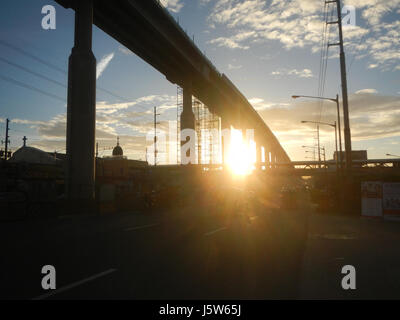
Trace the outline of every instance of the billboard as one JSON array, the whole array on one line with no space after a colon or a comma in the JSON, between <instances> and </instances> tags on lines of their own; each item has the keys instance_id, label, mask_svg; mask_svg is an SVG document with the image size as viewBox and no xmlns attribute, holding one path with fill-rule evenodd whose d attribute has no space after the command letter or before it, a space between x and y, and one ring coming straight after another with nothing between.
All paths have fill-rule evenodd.
<instances>
[{"instance_id":1,"label":"billboard","mask_svg":"<svg viewBox=\"0 0 400 320\"><path fill-rule=\"evenodd\" d=\"M400 183L384 183L383 186L383 211L385 218L390 218L391 217L396 218L400 218Z\"/></svg>"},{"instance_id":2,"label":"billboard","mask_svg":"<svg viewBox=\"0 0 400 320\"><path fill-rule=\"evenodd\" d=\"M373 181L371 182L361 182L361 198L362 204L361 208L362 212L362 216L373 217L382 217L382 182Z\"/></svg>"}]
</instances>

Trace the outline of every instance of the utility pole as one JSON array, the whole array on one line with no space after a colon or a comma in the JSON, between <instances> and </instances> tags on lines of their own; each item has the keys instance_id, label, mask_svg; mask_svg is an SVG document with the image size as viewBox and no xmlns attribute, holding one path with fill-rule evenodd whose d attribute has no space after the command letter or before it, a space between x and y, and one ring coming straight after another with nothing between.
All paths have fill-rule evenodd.
<instances>
[{"instance_id":1,"label":"utility pole","mask_svg":"<svg viewBox=\"0 0 400 320\"><path fill-rule=\"evenodd\" d=\"M336 3L338 20L336 21L327 22L327 24L338 24L339 34L339 43L329 44L327 46L334 46L339 45L340 49L340 62L341 74L342 96L343 103L344 123L345 152L346 162L346 166L347 170L351 170L352 164L352 157L351 136L349 119L348 98L347 85L346 68L344 48L343 41L342 24L341 11L341 7L340 0L333 0L329 1L325 1L326 4L332 3Z\"/></svg>"},{"instance_id":2,"label":"utility pole","mask_svg":"<svg viewBox=\"0 0 400 320\"><path fill-rule=\"evenodd\" d=\"M26 141L29 139L25 137L27 136L24 136L22 140L23 140L23 147L27 146L26 145Z\"/></svg>"},{"instance_id":3,"label":"utility pole","mask_svg":"<svg viewBox=\"0 0 400 320\"><path fill-rule=\"evenodd\" d=\"M96 150L95 157L98 158L98 153L99 155L98 150L98 142L96 142Z\"/></svg>"},{"instance_id":4,"label":"utility pole","mask_svg":"<svg viewBox=\"0 0 400 320\"><path fill-rule=\"evenodd\" d=\"M154 110L154 164L156 167L157 163L157 124L160 124L158 123L157 122L157 116L161 114L157 114L157 108L155 105Z\"/></svg>"},{"instance_id":5,"label":"utility pole","mask_svg":"<svg viewBox=\"0 0 400 320\"><path fill-rule=\"evenodd\" d=\"M339 96L337 93L336 98L337 109L338 127L339 144L339 148L340 154L337 154L337 159L339 159L340 167L341 171L343 172L342 146L341 133L341 128L340 113L339 100Z\"/></svg>"},{"instance_id":6,"label":"utility pole","mask_svg":"<svg viewBox=\"0 0 400 320\"><path fill-rule=\"evenodd\" d=\"M319 124L317 124L317 133L318 149L318 154L319 168L321 168L321 153L320 144L319 129Z\"/></svg>"},{"instance_id":7,"label":"utility pole","mask_svg":"<svg viewBox=\"0 0 400 320\"><path fill-rule=\"evenodd\" d=\"M321 148L323 151L323 160L325 164L326 162L326 152L325 147L321 147Z\"/></svg>"},{"instance_id":8,"label":"utility pole","mask_svg":"<svg viewBox=\"0 0 400 320\"><path fill-rule=\"evenodd\" d=\"M8 131L9 133L9 123L10 121L7 117L6 122L6 128L5 141L3 141L1 142L5 144L5 148L4 159L7 160L8 158L8 144L10 143L9 138Z\"/></svg>"}]
</instances>

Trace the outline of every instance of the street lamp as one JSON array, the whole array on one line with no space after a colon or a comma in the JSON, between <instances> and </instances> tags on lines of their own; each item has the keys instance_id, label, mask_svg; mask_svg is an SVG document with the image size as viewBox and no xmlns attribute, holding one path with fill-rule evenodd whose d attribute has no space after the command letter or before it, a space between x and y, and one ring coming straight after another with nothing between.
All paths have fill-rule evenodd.
<instances>
[{"instance_id":1,"label":"street lamp","mask_svg":"<svg viewBox=\"0 0 400 320\"><path fill-rule=\"evenodd\" d=\"M389 156L396 157L400 158L400 156L399 155L389 154L387 152L386 156Z\"/></svg>"},{"instance_id":2,"label":"street lamp","mask_svg":"<svg viewBox=\"0 0 400 320\"><path fill-rule=\"evenodd\" d=\"M337 94L335 99L331 98L319 97L313 96L297 95L293 95L292 97L293 99L302 98L310 98L324 100L330 100L328 101L336 102L337 108L337 119L339 138L339 146L340 154L337 153L337 157L341 157L339 158L340 164L340 166L341 170L344 166L343 167L342 151L341 132L340 110L339 105L339 98L338 94ZM350 152L350 160L351 158L351 150L347 150L347 147L346 149L346 157L348 152L349 154Z\"/></svg>"},{"instance_id":3,"label":"street lamp","mask_svg":"<svg viewBox=\"0 0 400 320\"><path fill-rule=\"evenodd\" d=\"M315 148L319 147L317 146L300 146L303 148L308 148L314 150L312 151L313 155L313 159L315 162ZM308 152L307 149L306 152Z\"/></svg>"},{"instance_id":4,"label":"street lamp","mask_svg":"<svg viewBox=\"0 0 400 320\"><path fill-rule=\"evenodd\" d=\"M313 151L305 150L305 153L312 153L313 154L313 158L315 162L315 151Z\"/></svg>"},{"instance_id":5,"label":"street lamp","mask_svg":"<svg viewBox=\"0 0 400 320\"><path fill-rule=\"evenodd\" d=\"M335 140L336 154L338 154L338 150L337 135L337 125L336 120L333 124L329 123L313 121L304 121L304 120L300 122L303 123L313 123L317 124L318 142L318 148L319 162L321 162L320 148L319 131L319 125L327 125L335 128ZM338 171L338 157L336 157L336 171ZM325 150L324 151L325 153Z\"/></svg>"},{"instance_id":6,"label":"street lamp","mask_svg":"<svg viewBox=\"0 0 400 320\"><path fill-rule=\"evenodd\" d=\"M321 150L323 150L323 154L324 162L326 162L326 151L325 147L321 147ZM315 150L313 151L305 150L305 153L313 153L314 158L315 160Z\"/></svg>"}]
</instances>

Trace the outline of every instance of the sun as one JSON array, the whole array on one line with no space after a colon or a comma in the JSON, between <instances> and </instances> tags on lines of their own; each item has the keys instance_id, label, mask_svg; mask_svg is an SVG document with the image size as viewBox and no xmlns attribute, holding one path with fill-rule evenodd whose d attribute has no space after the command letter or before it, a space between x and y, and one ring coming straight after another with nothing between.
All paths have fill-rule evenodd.
<instances>
[{"instance_id":1,"label":"sun","mask_svg":"<svg viewBox=\"0 0 400 320\"><path fill-rule=\"evenodd\" d=\"M255 147L253 142L251 141L247 143L243 141L242 132L239 130L232 129L228 156L227 163L229 168L233 174L242 176L250 174L254 168L255 158Z\"/></svg>"}]
</instances>

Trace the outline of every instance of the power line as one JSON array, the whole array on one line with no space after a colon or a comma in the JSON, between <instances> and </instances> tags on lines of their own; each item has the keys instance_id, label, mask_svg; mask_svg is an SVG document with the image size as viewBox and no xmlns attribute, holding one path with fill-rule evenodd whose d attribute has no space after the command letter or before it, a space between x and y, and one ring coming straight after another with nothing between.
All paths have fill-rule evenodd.
<instances>
[{"instance_id":1,"label":"power line","mask_svg":"<svg viewBox=\"0 0 400 320\"><path fill-rule=\"evenodd\" d=\"M66 100L58 96L48 92L42 90L27 84L14 79L0 74L0 79L1 79L10 83L12 83L16 85L30 90L35 91L42 94L52 98L60 101L66 103Z\"/></svg>"},{"instance_id":2,"label":"power line","mask_svg":"<svg viewBox=\"0 0 400 320\"><path fill-rule=\"evenodd\" d=\"M66 74L68 73L66 71L54 65L49 63L42 59L16 46L2 40L0 40L0 45L6 46L44 65L61 73ZM58 96L30 85L21 81L16 80L7 76L0 74L0 79L21 87L40 93L44 95L63 102L66 103L66 100ZM0 57L0 61L7 64L31 74L35 76L55 84L64 88L68 87L63 83L43 75L17 63L8 60L4 58ZM150 107L147 107L139 105L135 105L136 109L142 110L145 114L135 118L136 121L151 116ZM125 102L132 102L128 100L128 99L109 90L96 86L97 89L106 93ZM165 127L161 123L161 128Z\"/></svg>"},{"instance_id":3,"label":"power line","mask_svg":"<svg viewBox=\"0 0 400 320\"><path fill-rule=\"evenodd\" d=\"M68 73L64 70L32 54L22 49L3 40L0 40L0 44L4 46L6 46L24 55L53 69L56 70L61 73L66 74Z\"/></svg>"},{"instance_id":4,"label":"power line","mask_svg":"<svg viewBox=\"0 0 400 320\"><path fill-rule=\"evenodd\" d=\"M322 96L322 88L325 81L326 74L325 70L326 62L326 55L327 47L328 39L327 41L328 17L329 6L324 0L323 5L323 22L321 39L320 58L319 68L318 85L317 96ZM322 108L322 103L323 103L322 99L318 103L319 113L319 117L316 122L318 122L321 120ZM317 130L317 124L316 127Z\"/></svg>"},{"instance_id":5,"label":"power line","mask_svg":"<svg viewBox=\"0 0 400 320\"><path fill-rule=\"evenodd\" d=\"M32 70L21 65L8 60L4 58L0 57L0 61L7 64L31 74L45 80L55 84L64 88L68 87L64 84L56 80L50 78ZM114 94L104 89L102 90L121 99L126 99L124 98ZM145 110L146 107L142 106L137 106L142 109L140 110ZM30 85L25 84L23 85L25 88ZM143 115L145 116L138 117L139 119L144 117L147 116L147 115ZM50 92L49 94L53 97L53 96ZM12 83L16 84L15 83L14 80ZM151 115L149 114L148 114L149 117ZM150 110L146 110L146 112L148 111Z\"/></svg>"},{"instance_id":6,"label":"power line","mask_svg":"<svg viewBox=\"0 0 400 320\"><path fill-rule=\"evenodd\" d=\"M18 52L23 55L24 55L53 69L66 75L67 75L67 71L47 62L40 58L22 49L3 40L0 40L0 45L6 46ZM101 88L103 87L96 86L96 88L100 91L102 91L114 97L122 100L125 102L131 102L126 98L121 96L107 89ZM145 108L147 112L150 109L144 106L136 105L138 107L143 109L141 110L145 110ZM50 81L54 83L58 82L58 81L48 78L49 80L47 81ZM29 70L31 71L26 71L32 73L33 71ZM66 88L66 87L63 83L62 85ZM22 68L23 68L30 70L24 67L22 67Z\"/></svg>"},{"instance_id":7,"label":"power line","mask_svg":"<svg viewBox=\"0 0 400 320\"><path fill-rule=\"evenodd\" d=\"M64 88L67 88L65 84L55 80L36 72L29 69L23 66L16 63L10 61L4 58L0 57L0 61L1 61L14 67L19 69L36 76L45 80L51 82Z\"/></svg>"},{"instance_id":8,"label":"power line","mask_svg":"<svg viewBox=\"0 0 400 320\"><path fill-rule=\"evenodd\" d=\"M327 5L328 4L324 3L324 7L323 11L324 13L324 17L323 21L324 21L322 28L321 42L320 57L319 75L318 78L318 90L317 94L319 97L321 84L323 65L323 54L325 46L325 40L327 24L326 25L327 17Z\"/></svg>"},{"instance_id":9,"label":"power line","mask_svg":"<svg viewBox=\"0 0 400 320\"><path fill-rule=\"evenodd\" d=\"M318 93L318 96L324 96L325 86L326 84L327 66L329 58L328 56L330 35L330 30L329 23L327 22L332 21L334 8L332 7L331 13L329 17L328 15L329 7L329 4L328 4L325 17L325 26L326 24L324 39L325 37L324 46L321 50L324 51L321 53L322 57L322 65L321 76ZM317 121L321 121L322 117L324 100L320 99L319 104L319 108L320 110L319 115L319 120Z\"/></svg>"}]
</instances>

